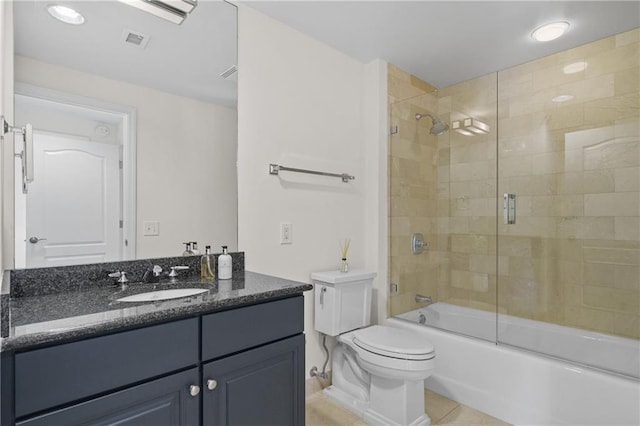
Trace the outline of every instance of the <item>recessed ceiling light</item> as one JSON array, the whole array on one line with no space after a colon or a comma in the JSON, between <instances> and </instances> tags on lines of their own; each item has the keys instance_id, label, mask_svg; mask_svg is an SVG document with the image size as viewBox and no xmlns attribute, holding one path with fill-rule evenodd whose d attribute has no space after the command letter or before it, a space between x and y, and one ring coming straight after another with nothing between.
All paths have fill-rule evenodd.
<instances>
[{"instance_id":1,"label":"recessed ceiling light","mask_svg":"<svg viewBox=\"0 0 640 426\"><path fill-rule=\"evenodd\" d=\"M580 72L586 70L588 63L583 61L578 61L580 62L575 62L567 65L563 68L563 72L566 74L571 74Z\"/></svg>"},{"instance_id":2,"label":"recessed ceiling light","mask_svg":"<svg viewBox=\"0 0 640 426\"><path fill-rule=\"evenodd\" d=\"M76 25L82 25L85 21L85 17L75 10L69 7L60 5L50 5L46 8L49 14L56 19L69 24Z\"/></svg>"},{"instance_id":3,"label":"recessed ceiling light","mask_svg":"<svg viewBox=\"0 0 640 426\"><path fill-rule=\"evenodd\" d=\"M571 100L575 98L574 97L573 95L559 95L553 98L552 97L552 102L559 103L566 102Z\"/></svg>"},{"instance_id":4,"label":"recessed ceiling light","mask_svg":"<svg viewBox=\"0 0 640 426\"><path fill-rule=\"evenodd\" d=\"M556 21L539 27L532 32L531 36L534 40L542 42L547 42L556 39L561 36L566 32L570 25L567 21Z\"/></svg>"}]
</instances>

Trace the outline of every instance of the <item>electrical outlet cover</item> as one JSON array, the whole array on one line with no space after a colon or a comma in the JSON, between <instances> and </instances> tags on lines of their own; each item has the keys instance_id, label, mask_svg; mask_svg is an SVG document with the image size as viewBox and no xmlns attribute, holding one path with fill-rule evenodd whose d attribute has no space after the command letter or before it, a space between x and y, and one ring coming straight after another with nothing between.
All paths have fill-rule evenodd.
<instances>
[{"instance_id":1,"label":"electrical outlet cover","mask_svg":"<svg viewBox=\"0 0 640 426\"><path fill-rule=\"evenodd\" d=\"M292 244L292 224L290 223L281 223L280 226L280 244Z\"/></svg>"}]
</instances>

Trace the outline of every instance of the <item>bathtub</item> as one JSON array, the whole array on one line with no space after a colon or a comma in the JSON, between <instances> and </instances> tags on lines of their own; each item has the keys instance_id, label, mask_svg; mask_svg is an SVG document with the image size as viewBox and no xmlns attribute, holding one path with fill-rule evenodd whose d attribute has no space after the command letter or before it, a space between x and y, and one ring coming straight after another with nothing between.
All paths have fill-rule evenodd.
<instances>
[{"instance_id":1,"label":"bathtub","mask_svg":"<svg viewBox=\"0 0 640 426\"><path fill-rule=\"evenodd\" d=\"M386 325L417 331L430 340L436 348L436 368L433 375L425 381L425 387L450 398L515 425L539 425L560 424L583 425L639 425L640 421L639 343L634 340L621 338L503 315L499 317L499 339L514 345L535 342L536 347L553 355L545 356L504 344L496 345L496 314L440 302L387 320ZM421 314L428 324L454 331L448 332L419 324ZM613 370L615 374L585 366L594 365ZM572 364L559 358L576 360ZM465 335L478 336L482 338L465 337Z\"/></svg>"}]
</instances>

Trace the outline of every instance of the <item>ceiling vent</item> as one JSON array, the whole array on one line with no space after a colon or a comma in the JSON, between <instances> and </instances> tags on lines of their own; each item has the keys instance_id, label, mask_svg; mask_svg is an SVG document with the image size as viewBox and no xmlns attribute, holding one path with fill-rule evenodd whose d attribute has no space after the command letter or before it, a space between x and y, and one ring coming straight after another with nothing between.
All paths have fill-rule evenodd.
<instances>
[{"instance_id":1,"label":"ceiling vent","mask_svg":"<svg viewBox=\"0 0 640 426\"><path fill-rule=\"evenodd\" d=\"M150 38L150 36L133 30L125 29L122 34L121 40L129 45L135 46L144 49L146 46Z\"/></svg>"}]
</instances>

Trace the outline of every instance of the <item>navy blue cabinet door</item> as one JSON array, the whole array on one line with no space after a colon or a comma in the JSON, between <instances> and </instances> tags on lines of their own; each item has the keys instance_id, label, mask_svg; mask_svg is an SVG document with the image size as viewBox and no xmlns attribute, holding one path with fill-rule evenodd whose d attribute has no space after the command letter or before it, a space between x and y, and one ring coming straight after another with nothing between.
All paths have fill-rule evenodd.
<instances>
[{"instance_id":1,"label":"navy blue cabinet door","mask_svg":"<svg viewBox=\"0 0 640 426\"><path fill-rule=\"evenodd\" d=\"M203 368L203 426L225 425L242 426L258 425L263 426L293 426L304 425L304 335L300 334L286 339L205 364Z\"/></svg>"},{"instance_id":2,"label":"navy blue cabinet door","mask_svg":"<svg viewBox=\"0 0 640 426\"><path fill-rule=\"evenodd\" d=\"M17 423L18 426L85 425L155 426L191 426L200 424L200 412L201 390L198 395L192 396L190 386L200 384L200 375L197 367L189 370L110 394Z\"/></svg>"}]
</instances>

